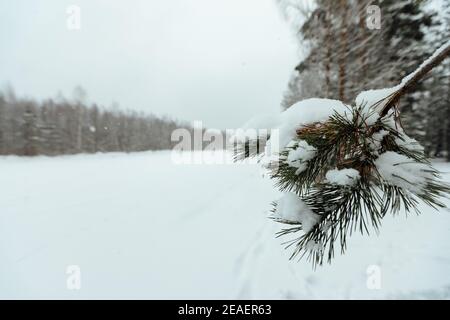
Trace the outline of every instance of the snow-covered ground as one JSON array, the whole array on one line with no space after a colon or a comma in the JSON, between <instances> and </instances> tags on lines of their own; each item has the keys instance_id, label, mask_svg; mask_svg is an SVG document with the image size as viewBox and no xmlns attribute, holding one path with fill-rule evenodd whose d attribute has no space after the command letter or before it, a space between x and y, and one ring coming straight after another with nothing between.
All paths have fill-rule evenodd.
<instances>
[{"instance_id":1,"label":"snow-covered ground","mask_svg":"<svg viewBox=\"0 0 450 320\"><path fill-rule=\"evenodd\" d=\"M307 261L288 261L289 251L285 251L274 235L281 226L266 218L271 202L279 197L270 180L263 179L258 165L179 165L172 163L170 152L147 152L134 154L79 155L52 158L40 157L36 158L0 157L0 298L141 298L160 299L273 298L277 299L356 298L450 298L450 213L447 209L438 212L425 208L420 216L386 217L379 236L352 236L346 255L337 257L332 265L326 265L314 271ZM81 271L81 290L67 289L67 266L78 265ZM450 181L450 164L436 164L445 173L446 180ZM382 287L376 290L370 283L379 273Z\"/></svg>"}]
</instances>

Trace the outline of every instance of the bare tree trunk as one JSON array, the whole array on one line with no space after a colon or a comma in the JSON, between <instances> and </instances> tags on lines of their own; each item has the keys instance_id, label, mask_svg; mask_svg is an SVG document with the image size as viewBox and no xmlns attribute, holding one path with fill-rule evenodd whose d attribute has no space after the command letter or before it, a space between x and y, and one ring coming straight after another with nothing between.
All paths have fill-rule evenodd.
<instances>
[{"instance_id":1,"label":"bare tree trunk","mask_svg":"<svg viewBox=\"0 0 450 320\"><path fill-rule=\"evenodd\" d=\"M339 59L338 63L339 67L339 99L344 102L346 101L346 93L345 89L346 85L346 60L348 41L348 32L347 27L348 11L347 0L340 0L339 10L341 13L341 19L340 42Z\"/></svg>"},{"instance_id":2,"label":"bare tree trunk","mask_svg":"<svg viewBox=\"0 0 450 320\"><path fill-rule=\"evenodd\" d=\"M366 2L361 0L358 3L359 19L358 42L361 44L358 52L361 68L359 74L359 80L364 80L367 76L367 52L365 42L367 38L367 33L365 21L366 16L365 14Z\"/></svg>"},{"instance_id":3,"label":"bare tree trunk","mask_svg":"<svg viewBox=\"0 0 450 320\"><path fill-rule=\"evenodd\" d=\"M77 152L81 152L82 150L82 132L83 114L83 108L80 106L78 106L77 111L78 114L76 115L78 116L77 123L77 127L76 144L76 148Z\"/></svg>"},{"instance_id":4,"label":"bare tree trunk","mask_svg":"<svg viewBox=\"0 0 450 320\"><path fill-rule=\"evenodd\" d=\"M445 140L445 145L447 161L450 161L450 118L449 120L450 114L450 81L449 78L447 83L448 89L447 94L446 113L446 117L445 119L446 123L444 136Z\"/></svg>"},{"instance_id":5,"label":"bare tree trunk","mask_svg":"<svg viewBox=\"0 0 450 320\"><path fill-rule=\"evenodd\" d=\"M326 7L326 11L324 19L325 33L326 52L326 56L324 60L325 77L326 89L326 98L331 98L331 75L332 53L332 32L330 19L331 11L329 2Z\"/></svg>"}]
</instances>

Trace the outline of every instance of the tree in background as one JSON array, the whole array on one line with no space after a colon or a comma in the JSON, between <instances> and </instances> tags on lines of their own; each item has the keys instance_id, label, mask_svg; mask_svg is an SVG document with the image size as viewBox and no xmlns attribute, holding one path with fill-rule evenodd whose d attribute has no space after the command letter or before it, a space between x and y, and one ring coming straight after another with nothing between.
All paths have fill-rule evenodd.
<instances>
[{"instance_id":1,"label":"tree in background","mask_svg":"<svg viewBox=\"0 0 450 320\"><path fill-rule=\"evenodd\" d=\"M5 98L1 95L0 96L0 154L4 154L5 144L4 138L5 138L4 134L5 120L6 102Z\"/></svg>"},{"instance_id":2,"label":"tree in background","mask_svg":"<svg viewBox=\"0 0 450 320\"><path fill-rule=\"evenodd\" d=\"M442 65L435 69L432 75L427 80L424 85L429 91L425 98L425 102L422 108L424 111L426 121L425 130L425 143L430 154L436 157L445 157L450 161L450 95L450 62L445 60ZM446 2L441 13L441 24L436 27L430 37L430 45L442 44L450 39L450 3Z\"/></svg>"},{"instance_id":3,"label":"tree in background","mask_svg":"<svg viewBox=\"0 0 450 320\"><path fill-rule=\"evenodd\" d=\"M121 111L117 105L112 108L104 109L95 104L89 106L86 102L86 92L80 87L74 91L74 98L71 102L60 96L55 99L48 99L41 102L16 97L11 88L0 93L0 154L13 154L31 156L39 154L51 155L102 152L129 152L151 150L171 149L175 143L171 141L171 134L174 129L181 127L191 129L189 125L166 118L162 118L132 111Z\"/></svg>"},{"instance_id":4,"label":"tree in background","mask_svg":"<svg viewBox=\"0 0 450 320\"><path fill-rule=\"evenodd\" d=\"M33 156L38 154L38 146L39 140L37 122L36 112L35 108L31 105L27 106L23 115L23 119L22 132L24 145L23 146L23 155L28 156Z\"/></svg>"}]
</instances>

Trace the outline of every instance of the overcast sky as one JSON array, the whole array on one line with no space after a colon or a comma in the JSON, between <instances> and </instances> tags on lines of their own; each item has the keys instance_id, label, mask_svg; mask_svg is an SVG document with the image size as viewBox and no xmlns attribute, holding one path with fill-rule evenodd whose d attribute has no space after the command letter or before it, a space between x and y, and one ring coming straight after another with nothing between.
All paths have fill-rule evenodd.
<instances>
[{"instance_id":1,"label":"overcast sky","mask_svg":"<svg viewBox=\"0 0 450 320\"><path fill-rule=\"evenodd\" d=\"M71 97L74 86L80 85L88 92L88 101L110 106L114 100L124 109L142 110L160 115L166 114L181 120L202 120L206 126L217 128L232 128L238 126L257 113L277 110L292 70L298 60L298 50L293 34L279 12L274 0L94 0L76 0L72 1L52 0L0 0L0 85L10 84L18 94L39 98L54 97L59 90L67 97ZM66 8L74 4L81 8L81 30L71 31L66 27L67 14Z\"/></svg>"}]
</instances>

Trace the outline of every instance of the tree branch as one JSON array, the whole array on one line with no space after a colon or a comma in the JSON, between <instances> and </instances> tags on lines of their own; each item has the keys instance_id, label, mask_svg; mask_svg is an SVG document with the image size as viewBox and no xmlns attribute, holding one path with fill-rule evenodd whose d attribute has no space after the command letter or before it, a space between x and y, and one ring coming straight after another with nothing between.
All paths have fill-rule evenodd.
<instances>
[{"instance_id":1,"label":"tree branch","mask_svg":"<svg viewBox=\"0 0 450 320\"><path fill-rule=\"evenodd\" d=\"M385 116L389 111L392 108L397 105L401 97L411 89L415 85L430 71L438 65L450 55L450 41L449 41L440 48L427 60L415 71L404 79L399 89L387 98L388 100L380 113L381 117Z\"/></svg>"}]
</instances>

